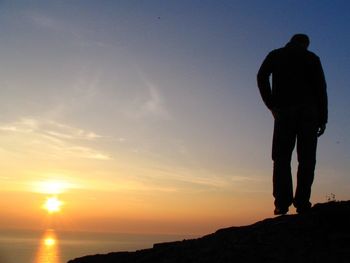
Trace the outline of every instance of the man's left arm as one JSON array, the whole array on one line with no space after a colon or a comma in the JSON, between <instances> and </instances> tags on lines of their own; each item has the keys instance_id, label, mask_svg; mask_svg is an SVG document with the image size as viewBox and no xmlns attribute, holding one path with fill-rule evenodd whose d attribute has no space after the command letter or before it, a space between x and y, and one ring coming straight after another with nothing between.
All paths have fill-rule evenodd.
<instances>
[{"instance_id":1,"label":"man's left arm","mask_svg":"<svg viewBox=\"0 0 350 263\"><path fill-rule=\"evenodd\" d=\"M318 136L320 136L324 133L328 119L328 101L327 90L327 86L322 65L319 58L317 58L316 67L316 84L318 92L318 97L319 115L320 113L319 120L319 125Z\"/></svg>"}]
</instances>

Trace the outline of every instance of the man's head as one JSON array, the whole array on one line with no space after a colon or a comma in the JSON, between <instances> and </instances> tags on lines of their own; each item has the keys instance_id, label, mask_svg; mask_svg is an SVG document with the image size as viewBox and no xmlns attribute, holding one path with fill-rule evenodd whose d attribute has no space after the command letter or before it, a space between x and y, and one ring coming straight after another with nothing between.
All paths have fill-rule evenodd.
<instances>
[{"instance_id":1,"label":"man's head","mask_svg":"<svg viewBox=\"0 0 350 263\"><path fill-rule=\"evenodd\" d=\"M307 49L310 43L309 37L305 34L296 34L291 38L290 43L292 44L301 47L305 49Z\"/></svg>"}]
</instances>

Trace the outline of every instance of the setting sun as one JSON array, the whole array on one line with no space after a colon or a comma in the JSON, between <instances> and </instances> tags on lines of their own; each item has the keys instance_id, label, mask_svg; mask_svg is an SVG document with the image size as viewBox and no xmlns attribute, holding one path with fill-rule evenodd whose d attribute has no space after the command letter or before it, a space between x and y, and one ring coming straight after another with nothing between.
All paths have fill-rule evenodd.
<instances>
[{"instance_id":1,"label":"setting sun","mask_svg":"<svg viewBox=\"0 0 350 263\"><path fill-rule=\"evenodd\" d=\"M59 212L63 203L56 197L51 197L47 199L44 205L44 209L45 209L50 213L52 213Z\"/></svg>"}]
</instances>

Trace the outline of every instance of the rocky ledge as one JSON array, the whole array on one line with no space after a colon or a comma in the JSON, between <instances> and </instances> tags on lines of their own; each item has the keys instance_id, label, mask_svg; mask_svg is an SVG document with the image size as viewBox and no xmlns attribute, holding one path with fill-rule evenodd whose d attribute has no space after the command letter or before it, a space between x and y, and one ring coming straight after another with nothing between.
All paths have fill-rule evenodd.
<instances>
[{"instance_id":1,"label":"rocky ledge","mask_svg":"<svg viewBox=\"0 0 350 263\"><path fill-rule=\"evenodd\" d=\"M350 201L340 201L315 205L308 213L297 215L288 215L267 219L248 226L236 227L221 229L214 233L197 239L155 244L153 248L130 252L116 252L103 255L94 255L82 257L69 261L70 263L176 263L192 262L197 263L222 263L226 262L243 263L258 262L265 263L307 263L332 262L341 263L350 262Z\"/></svg>"}]
</instances>

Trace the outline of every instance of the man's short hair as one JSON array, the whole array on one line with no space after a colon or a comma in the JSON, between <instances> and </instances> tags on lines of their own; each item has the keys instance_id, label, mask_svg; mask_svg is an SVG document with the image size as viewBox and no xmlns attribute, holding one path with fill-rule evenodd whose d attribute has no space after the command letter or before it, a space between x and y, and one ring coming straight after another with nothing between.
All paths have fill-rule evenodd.
<instances>
[{"instance_id":1,"label":"man's short hair","mask_svg":"<svg viewBox=\"0 0 350 263\"><path fill-rule=\"evenodd\" d=\"M308 48L309 44L310 44L310 40L308 36L305 34L296 34L291 38L290 43L291 43Z\"/></svg>"}]
</instances>

